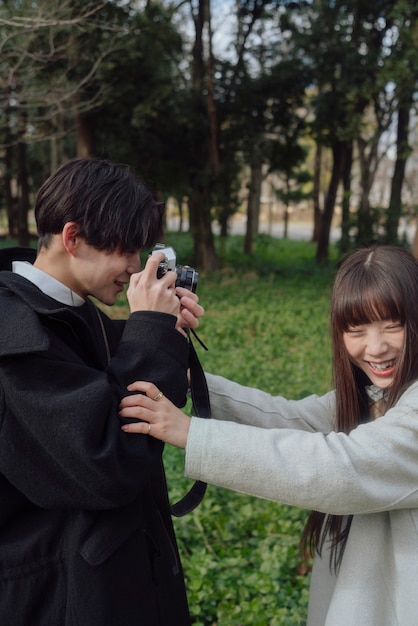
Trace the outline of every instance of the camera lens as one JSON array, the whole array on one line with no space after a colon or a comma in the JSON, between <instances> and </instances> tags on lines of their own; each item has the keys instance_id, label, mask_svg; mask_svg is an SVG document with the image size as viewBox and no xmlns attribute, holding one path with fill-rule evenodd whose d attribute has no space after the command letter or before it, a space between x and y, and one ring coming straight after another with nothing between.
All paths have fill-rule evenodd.
<instances>
[{"instance_id":1,"label":"camera lens","mask_svg":"<svg viewBox=\"0 0 418 626\"><path fill-rule=\"evenodd\" d=\"M195 269L188 266L182 266L178 265L175 269L177 274L176 286L180 286L185 288L194 293L196 292L197 285L198 279L198 273Z\"/></svg>"}]
</instances>

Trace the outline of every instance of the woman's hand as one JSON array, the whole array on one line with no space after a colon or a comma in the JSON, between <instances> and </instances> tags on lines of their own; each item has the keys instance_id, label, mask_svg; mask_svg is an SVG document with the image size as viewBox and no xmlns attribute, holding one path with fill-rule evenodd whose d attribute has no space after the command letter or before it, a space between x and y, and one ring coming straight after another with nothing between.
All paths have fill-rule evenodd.
<instances>
[{"instance_id":1,"label":"woman's hand","mask_svg":"<svg viewBox=\"0 0 418 626\"><path fill-rule=\"evenodd\" d=\"M128 392L138 391L138 394L125 396L120 403L119 415L123 418L134 418L142 421L134 423L124 424L122 428L123 432L149 435L180 448L186 447L190 423L190 418L171 403L153 383L137 381L128 386Z\"/></svg>"}]
</instances>

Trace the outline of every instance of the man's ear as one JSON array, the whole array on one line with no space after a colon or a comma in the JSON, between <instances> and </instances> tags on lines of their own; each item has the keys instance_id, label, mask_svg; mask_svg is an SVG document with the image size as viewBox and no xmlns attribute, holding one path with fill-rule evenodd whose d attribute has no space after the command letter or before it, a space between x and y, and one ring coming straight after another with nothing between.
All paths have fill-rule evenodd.
<instances>
[{"instance_id":1,"label":"man's ear","mask_svg":"<svg viewBox=\"0 0 418 626\"><path fill-rule=\"evenodd\" d=\"M75 257L75 255L78 243L79 228L76 222L69 222L64 225L61 235L63 244L68 253Z\"/></svg>"}]
</instances>

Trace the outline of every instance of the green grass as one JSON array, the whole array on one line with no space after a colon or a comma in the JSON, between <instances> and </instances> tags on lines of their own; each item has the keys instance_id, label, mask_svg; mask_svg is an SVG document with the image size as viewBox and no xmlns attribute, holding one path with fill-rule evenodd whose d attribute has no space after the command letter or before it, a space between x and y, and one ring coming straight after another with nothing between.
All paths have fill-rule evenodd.
<instances>
[{"instance_id":1,"label":"green grass","mask_svg":"<svg viewBox=\"0 0 418 626\"><path fill-rule=\"evenodd\" d=\"M223 267L214 274L200 274L198 292L206 311L198 333L209 349L206 353L197 343L197 350L205 370L290 398L299 398L311 393L323 393L331 388L330 341L328 323L329 297L335 266L334 259L327 267L314 264L315 246L311 243L279 240L264 236L257 238L255 254L251 259L241 253L243 242L241 237L230 237L223 251ZM303 626L306 618L309 578L300 559L298 542L307 515L306 511L250 497L209 486L204 500L197 510L185 517L174 521L184 566L192 615L196 626ZM183 452L166 446L165 459L170 497L174 502L192 483L182 478ZM178 263L187 263L191 257L191 244L185 236L172 235L166 239L178 251Z\"/></svg>"},{"instance_id":2,"label":"green grass","mask_svg":"<svg viewBox=\"0 0 418 626\"><path fill-rule=\"evenodd\" d=\"M224 242L215 240L222 267L214 274L199 273L198 294L206 312L199 329L199 335L209 348L207 352L195 344L205 370L291 398L299 398L311 393L322 393L331 388L330 346L328 326L329 295L335 268L335 249L330 264L318 267L314 262L315 246L311 243L274 239L267 236L258 236L252 258L242 254L243 238L235 235ZM184 568L194 626L304 626L306 617L309 579L299 555L298 542L307 515L305 511L209 486L204 501L193 513L174 521ZM177 501L192 484L183 477L184 453L167 445L164 454L170 500ZM178 264L192 263L192 243L189 235L167 234L166 242L176 248ZM126 301L120 299L114 308L106 308L109 314L119 317L127 315Z\"/></svg>"}]
</instances>

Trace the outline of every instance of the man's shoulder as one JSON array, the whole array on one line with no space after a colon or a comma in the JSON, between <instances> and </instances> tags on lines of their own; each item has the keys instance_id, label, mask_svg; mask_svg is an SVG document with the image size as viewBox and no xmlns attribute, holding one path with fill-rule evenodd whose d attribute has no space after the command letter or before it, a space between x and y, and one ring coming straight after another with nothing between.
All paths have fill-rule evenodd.
<instances>
[{"instance_id":1,"label":"man's shoulder","mask_svg":"<svg viewBox=\"0 0 418 626\"><path fill-rule=\"evenodd\" d=\"M27 261L31 263L35 262L36 256L36 250L32 248L14 247L4 248L0 249L0 270L6 270L11 271L12 267L12 263L15 261Z\"/></svg>"},{"instance_id":2,"label":"man's shoulder","mask_svg":"<svg viewBox=\"0 0 418 626\"><path fill-rule=\"evenodd\" d=\"M0 356L16 354L22 354L32 351L44 350L48 345L48 337L44 330L37 314L30 306L11 290L0 284L0 301L1 321L0 344Z\"/></svg>"}]
</instances>

